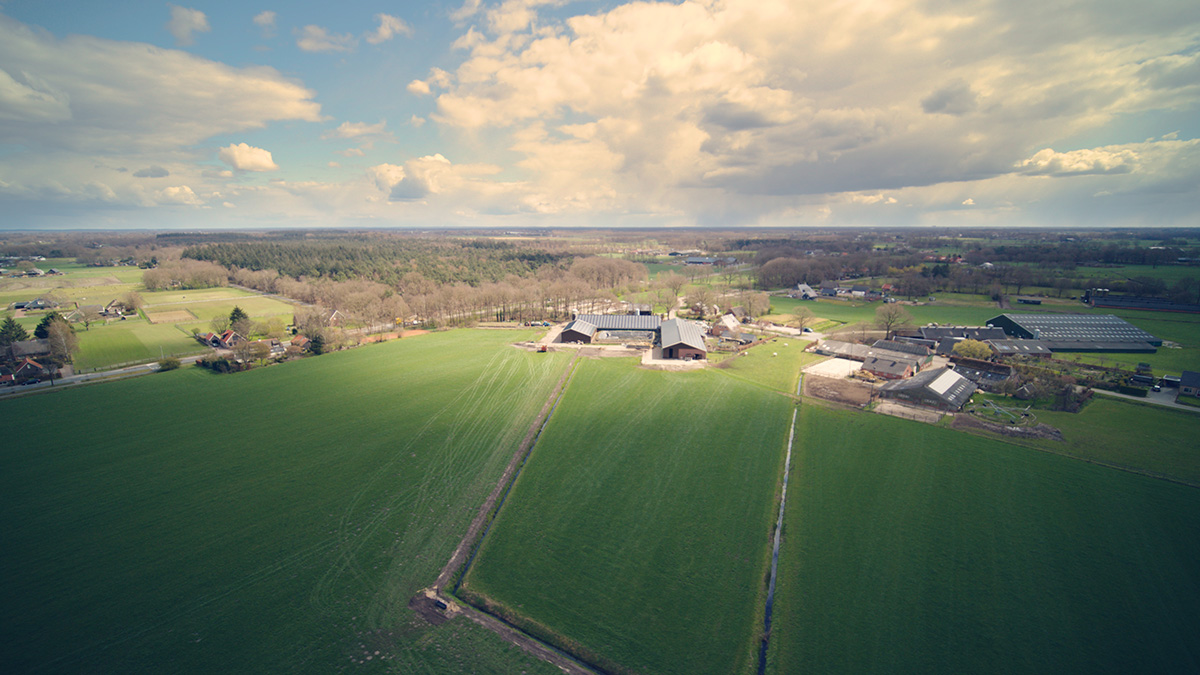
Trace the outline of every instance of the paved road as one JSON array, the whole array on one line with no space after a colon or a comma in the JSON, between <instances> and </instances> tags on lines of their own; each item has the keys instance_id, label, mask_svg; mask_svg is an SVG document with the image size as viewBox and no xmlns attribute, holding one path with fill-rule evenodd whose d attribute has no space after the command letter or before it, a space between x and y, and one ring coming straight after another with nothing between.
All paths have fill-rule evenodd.
<instances>
[{"instance_id":1,"label":"paved road","mask_svg":"<svg viewBox=\"0 0 1200 675\"><path fill-rule=\"evenodd\" d=\"M13 397L44 390L87 383L93 381L108 381L153 373L159 369L158 363L154 362L112 370L77 375L56 379L52 382L45 380L35 385L19 385L0 389L0 399ZM180 358L181 365L189 365L208 354Z\"/></svg>"},{"instance_id":2,"label":"paved road","mask_svg":"<svg viewBox=\"0 0 1200 675\"><path fill-rule=\"evenodd\" d=\"M1200 408L1181 404L1174 401L1177 393L1175 389L1164 388L1162 391L1156 392L1151 391L1145 398L1099 389L1092 389L1096 394L1126 399L1139 402L1143 402L1170 408L1185 410L1195 413L1200 413Z\"/></svg>"}]
</instances>

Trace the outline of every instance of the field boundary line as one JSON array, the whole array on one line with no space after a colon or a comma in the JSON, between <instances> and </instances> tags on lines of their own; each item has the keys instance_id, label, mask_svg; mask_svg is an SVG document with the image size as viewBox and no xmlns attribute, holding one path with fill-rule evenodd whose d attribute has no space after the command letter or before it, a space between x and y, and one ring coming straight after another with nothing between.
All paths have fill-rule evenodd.
<instances>
[{"instance_id":1,"label":"field boundary line","mask_svg":"<svg viewBox=\"0 0 1200 675\"><path fill-rule=\"evenodd\" d=\"M503 619L442 591L453 581L452 593L456 591L513 484L521 469L565 392L577 368L581 353L577 351L572 356L558 382L529 428L497 484L484 502L452 555L431 587L420 591L410 600L409 607L432 623L439 623L460 614L495 633L507 642L515 645L530 655L555 665L570 675L595 675L600 671L567 652L541 640Z\"/></svg>"},{"instance_id":2,"label":"field boundary line","mask_svg":"<svg viewBox=\"0 0 1200 675\"><path fill-rule=\"evenodd\" d=\"M519 468L524 462L536 438L562 394L570 377L573 373L578 360L577 352L568 364L563 374L519 445L497 484L484 502L455 551L442 570L432 588L439 592L465 565L471 552L480 540L485 528L495 516L495 508L502 495L507 492Z\"/></svg>"}]
</instances>

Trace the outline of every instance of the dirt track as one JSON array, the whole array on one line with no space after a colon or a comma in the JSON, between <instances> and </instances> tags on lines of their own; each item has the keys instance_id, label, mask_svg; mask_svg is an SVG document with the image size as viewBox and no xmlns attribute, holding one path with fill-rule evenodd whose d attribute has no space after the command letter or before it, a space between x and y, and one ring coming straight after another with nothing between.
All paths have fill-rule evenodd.
<instances>
[{"instance_id":1,"label":"dirt track","mask_svg":"<svg viewBox=\"0 0 1200 675\"><path fill-rule=\"evenodd\" d=\"M443 592L454 576L467 562L474 547L489 521L489 516L527 456L539 432L567 384L580 356L587 356L581 351L576 352L538 415L532 423L497 484L482 505L459 544L432 587L422 590L410 600L409 607L435 626L461 614L478 624L493 631L503 639L535 657L553 664L570 675L595 675L595 671L589 669L570 657L497 618L456 600Z\"/></svg>"}]
</instances>

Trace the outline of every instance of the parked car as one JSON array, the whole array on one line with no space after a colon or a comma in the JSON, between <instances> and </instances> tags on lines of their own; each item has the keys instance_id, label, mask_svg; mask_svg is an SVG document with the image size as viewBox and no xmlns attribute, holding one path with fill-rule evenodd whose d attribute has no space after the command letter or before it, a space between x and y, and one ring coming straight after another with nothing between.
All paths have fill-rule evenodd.
<instances>
[{"instance_id":1,"label":"parked car","mask_svg":"<svg viewBox=\"0 0 1200 675\"><path fill-rule=\"evenodd\" d=\"M42 381L37 378L33 378L22 382L23 386L34 385L38 384Z\"/></svg>"}]
</instances>

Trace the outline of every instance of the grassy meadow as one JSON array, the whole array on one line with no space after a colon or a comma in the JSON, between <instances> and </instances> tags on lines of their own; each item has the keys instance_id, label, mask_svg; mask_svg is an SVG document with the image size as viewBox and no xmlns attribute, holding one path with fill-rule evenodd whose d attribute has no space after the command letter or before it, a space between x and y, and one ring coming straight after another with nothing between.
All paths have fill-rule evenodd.
<instances>
[{"instance_id":1,"label":"grassy meadow","mask_svg":"<svg viewBox=\"0 0 1200 675\"><path fill-rule=\"evenodd\" d=\"M1200 661L1200 490L908 421L804 405L798 427L768 662L768 673L835 673L1196 672Z\"/></svg>"},{"instance_id":2,"label":"grassy meadow","mask_svg":"<svg viewBox=\"0 0 1200 675\"><path fill-rule=\"evenodd\" d=\"M217 375L196 368L9 399L0 404L0 423L9 435L0 452L0 594L0 672L249 673L312 672L533 673L557 672L467 621L433 629L405 607L410 596L434 580L563 371L569 355L520 352L507 343L527 336L515 332L455 331L390 342L237 374Z\"/></svg>"},{"instance_id":3,"label":"grassy meadow","mask_svg":"<svg viewBox=\"0 0 1200 675\"><path fill-rule=\"evenodd\" d=\"M794 338L778 337L768 342L736 354L727 356L718 366L721 373L786 393L796 393L800 371L803 367L828 358L803 350L811 342Z\"/></svg>"},{"instance_id":4,"label":"grassy meadow","mask_svg":"<svg viewBox=\"0 0 1200 675\"><path fill-rule=\"evenodd\" d=\"M769 540L792 403L786 397L711 371L680 373L640 370L628 359L583 360L568 390L505 502L465 579L463 592L477 601L484 596L512 620L569 647L612 672L718 674L754 672L770 552Z\"/></svg>"},{"instance_id":5,"label":"grassy meadow","mask_svg":"<svg viewBox=\"0 0 1200 675\"><path fill-rule=\"evenodd\" d=\"M1061 442L1047 440L1023 441L1036 447L1084 459L1156 474L1200 486L1200 414L1156 405L1111 398L1097 394L1079 414L1040 410L1036 412L1039 421L1061 430L1065 440Z\"/></svg>"}]
</instances>

